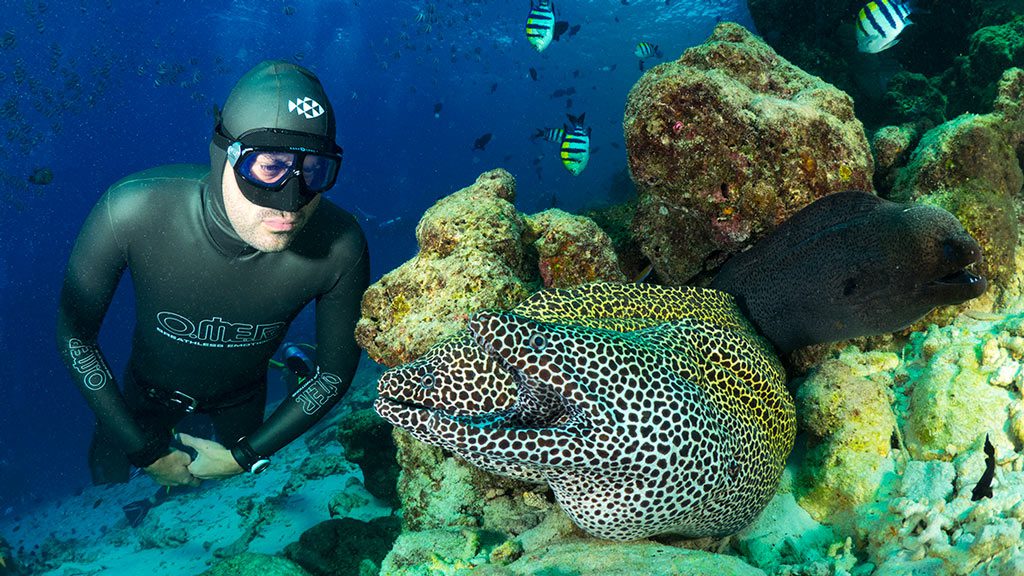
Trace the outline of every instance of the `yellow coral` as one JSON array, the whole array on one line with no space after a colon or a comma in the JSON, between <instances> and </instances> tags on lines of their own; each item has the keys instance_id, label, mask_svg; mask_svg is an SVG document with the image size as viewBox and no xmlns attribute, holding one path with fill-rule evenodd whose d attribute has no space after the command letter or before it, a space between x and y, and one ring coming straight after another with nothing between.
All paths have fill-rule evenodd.
<instances>
[{"instance_id":1,"label":"yellow coral","mask_svg":"<svg viewBox=\"0 0 1024 576\"><path fill-rule=\"evenodd\" d=\"M472 563L459 559L452 561L442 557L436 553L431 553L428 569L431 574L445 575L454 574L461 570L468 570L476 567Z\"/></svg>"},{"instance_id":2,"label":"yellow coral","mask_svg":"<svg viewBox=\"0 0 1024 576\"><path fill-rule=\"evenodd\" d=\"M817 168L817 163L815 158L805 151L800 152L801 162L801 169L807 177L813 176Z\"/></svg>"},{"instance_id":3,"label":"yellow coral","mask_svg":"<svg viewBox=\"0 0 1024 576\"><path fill-rule=\"evenodd\" d=\"M392 322L399 323L411 310L411 306L405 298L403 294L399 294L392 300L391 304Z\"/></svg>"},{"instance_id":4,"label":"yellow coral","mask_svg":"<svg viewBox=\"0 0 1024 576\"><path fill-rule=\"evenodd\" d=\"M848 182L852 179L853 172L852 168L844 164L839 167L839 177L841 182Z\"/></svg>"},{"instance_id":5,"label":"yellow coral","mask_svg":"<svg viewBox=\"0 0 1024 576\"><path fill-rule=\"evenodd\" d=\"M507 564L512 562L522 556L523 552L522 544L517 540L512 539L506 541L492 551L489 557L491 563L498 564Z\"/></svg>"}]
</instances>

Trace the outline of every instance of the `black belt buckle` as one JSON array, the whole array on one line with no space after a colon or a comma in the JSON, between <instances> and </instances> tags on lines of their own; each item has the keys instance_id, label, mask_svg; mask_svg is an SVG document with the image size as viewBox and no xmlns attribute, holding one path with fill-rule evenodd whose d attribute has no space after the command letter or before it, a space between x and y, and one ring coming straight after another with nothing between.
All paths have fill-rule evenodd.
<instances>
[{"instance_id":1,"label":"black belt buckle","mask_svg":"<svg viewBox=\"0 0 1024 576\"><path fill-rule=\"evenodd\" d=\"M169 401L182 407L185 413L190 414L194 412L198 405L198 401L194 398L180 391L175 390L170 394Z\"/></svg>"}]
</instances>

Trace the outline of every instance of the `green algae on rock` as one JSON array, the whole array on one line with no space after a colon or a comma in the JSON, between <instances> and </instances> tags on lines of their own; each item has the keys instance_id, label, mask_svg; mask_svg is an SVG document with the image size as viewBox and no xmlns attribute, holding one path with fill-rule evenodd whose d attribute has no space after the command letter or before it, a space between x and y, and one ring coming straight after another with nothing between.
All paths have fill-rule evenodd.
<instances>
[{"instance_id":1,"label":"green algae on rock","mask_svg":"<svg viewBox=\"0 0 1024 576\"><path fill-rule=\"evenodd\" d=\"M534 505L537 493L547 491L545 487L487 473L448 454L439 448L416 441L411 435L400 429L395 429L394 436L398 449L398 460L402 470L399 477L399 494L402 505L403 528L408 531L420 531L441 528L457 527L476 528L516 535L538 524L548 509Z\"/></svg>"},{"instance_id":2,"label":"green algae on rock","mask_svg":"<svg viewBox=\"0 0 1024 576\"><path fill-rule=\"evenodd\" d=\"M515 181L505 170L495 170L481 175L475 183L441 200L425 213L416 230L420 253L370 286L362 298L362 317L355 328L357 341L375 361L390 366L409 361L425 352L434 342L464 327L467 314L482 308L507 308L526 297L531 290L521 244L526 225L511 203L514 199Z\"/></svg>"},{"instance_id":3,"label":"green algae on rock","mask_svg":"<svg viewBox=\"0 0 1024 576\"><path fill-rule=\"evenodd\" d=\"M829 458L817 458L813 447L802 465L801 504L833 528L838 538L849 536L876 569L875 574L975 575L982 566L990 573L1016 574L1024 564L1024 551L1019 540L1024 519L1024 462L1014 450L1024 439L1024 411L1021 400L1024 389L1024 315L1018 314L979 314L960 317L951 325L913 334L902 354L845 352L843 359L828 361L804 383L797 402L802 424L827 447ZM995 447L997 468L992 497L972 502L972 490L986 468L982 448L987 435ZM902 434L889 437L893 414ZM833 372L832 384L817 381L822 372ZM1022 309L1018 294L1013 310ZM871 473L889 468L895 473ZM868 453L875 464L863 460Z\"/></svg>"},{"instance_id":4,"label":"green algae on rock","mask_svg":"<svg viewBox=\"0 0 1024 576\"><path fill-rule=\"evenodd\" d=\"M1000 356L999 337L987 337L979 346L979 337L964 337L953 330L930 329L926 334L915 334L912 339L918 344L920 352L908 359L915 372L914 384L908 398L905 435L909 452L916 459L948 459L957 454L976 447L986 434L991 434L993 443L999 445L1009 441L1002 430L1009 419L1009 410L1015 394L1005 386L993 386L991 382ZM986 347L993 351L985 354Z\"/></svg>"},{"instance_id":5,"label":"green algae on rock","mask_svg":"<svg viewBox=\"0 0 1024 576\"><path fill-rule=\"evenodd\" d=\"M797 486L799 505L817 519L832 524L849 521L858 506L873 501L895 468L891 454L891 442L896 429L896 419L892 409L889 389L892 383L891 371L898 365L899 359L895 354L882 352L860 353L852 348L838 358L827 360L810 373L800 386L797 396L797 413L801 427L809 432L808 448Z\"/></svg>"},{"instance_id":6,"label":"green algae on rock","mask_svg":"<svg viewBox=\"0 0 1024 576\"><path fill-rule=\"evenodd\" d=\"M677 61L655 66L638 81L629 94L624 122L628 160L639 198L632 231L662 281L680 284L759 238L808 203L827 194L848 189L871 189L873 162L862 124L854 117L852 101L846 94L793 66L757 38L736 24L720 23L706 43L687 50Z\"/></svg>"},{"instance_id":7,"label":"green algae on rock","mask_svg":"<svg viewBox=\"0 0 1024 576\"><path fill-rule=\"evenodd\" d=\"M909 123L925 123L933 125L946 121L947 98L940 89L938 78L929 78L922 74L903 71L898 73L888 82L882 104L889 114L888 120L898 124Z\"/></svg>"},{"instance_id":8,"label":"green algae on rock","mask_svg":"<svg viewBox=\"0 0 1024 576\"><path fill-rule=\"evenodd\" d=\"M298 540L285 548L284 555L310 572L314 576L321 576L377 574L381 563L400 532L400 520L391 515L365 522L351 518L332 519L320 523L303 533Z\"/></svg>"},{"instance_id":9,"label":"green algae on rock","mask_svg":"<svg viewBox=\"0 0 1024 576\"><path fill-rule=\"evenodd\" d=\"M503 540L498 535L478 530L436 530L403 534L382 565L382 573L391 576L432 576L437 574L475 576L532 576L544 574L572 575L633 576L640 574L647 576L701 576L714 573L718 576L765 576L765 572L751 566L734 556L672 546L649 541L625 543L611 543L581 538L573 532L571 523L564 517L556 517L515 539Z\"/></svg>"},{"instance_id":10,"label":"green algae on rock","mask_svg":"<svg viewBox=\"0 0 1024 576\"><path fill-rule=\"evenodd\" d=\"M875 131L871 138L871 147L875 162L874 184L880 195L887 197L893 187L898 169L906 164L913 150L920 140L921 132L917 125L908 123L896 126L885 126Z\"/></svg>"},{"instance_id":11,"label":"green algae on rock","mask_svg":"<svg viewBox=\"0 0 1024 576\"><path fill-rule=\"evenodd\" d=\"M1004 71L1010 68L1024 66L1024 15L1018 15L1011 20L983 27L974 31L970 36L968 49L957 60L945 76L945 83L951 97L951 108L954 113L961 113L969 111L982 112L989 110L998 89L998 84Z\"/></svg>"}]
</instances>

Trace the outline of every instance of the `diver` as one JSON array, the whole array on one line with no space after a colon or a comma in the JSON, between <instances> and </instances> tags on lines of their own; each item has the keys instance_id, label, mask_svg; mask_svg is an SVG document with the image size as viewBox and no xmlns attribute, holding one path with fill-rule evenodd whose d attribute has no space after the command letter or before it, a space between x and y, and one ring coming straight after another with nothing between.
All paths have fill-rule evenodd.
<instances>
[{"instance_id":1,"label":"diver","mask_svg":"<svg viewBox=\"0 0 1024 576\"><path fill-rule=\"evenodd\" d=\"M342 161L342 149L335 143L336 117L319 79L307 69L282 61L264 61L241 77L216 117L210 148L211 166L171 165L131 174L108 189L88 215L69 259L58 309L57 342L62 358L98 421L88 457L94 484L126 482L134 465L162 485L196 485L202 480L264 471L274 453L319 422L348 390L360 357L353 333L369 278L369 257L364 235L353 216L322 197L334 184ZM317 353L306 378L264 421L268 362L281 344L290 323L305 305L315 300ZM130 271L135 296L136 316L130 358L119 386L97 342L100 326L124 271ZM217 441L178 434L182 449L174 446L174 427L189 414L208 414Z\"/></svg>"}]
</instances>

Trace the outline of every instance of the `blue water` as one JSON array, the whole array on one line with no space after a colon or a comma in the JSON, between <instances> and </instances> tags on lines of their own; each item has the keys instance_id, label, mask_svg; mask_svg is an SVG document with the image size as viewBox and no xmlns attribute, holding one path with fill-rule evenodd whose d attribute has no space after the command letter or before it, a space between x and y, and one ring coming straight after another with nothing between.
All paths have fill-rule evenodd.
<instances>
[{"instance_id":1,"label":"blue water","mask_svg":"<svg viewBox=\"0 0 1024 576\"><path fill-rule=\"evenodd\" d=\"M640 74L632 48L642 39L659 45L667 59L704 40L718 20L735 21L752 28L745 2L719 1L605 0L556 2L558 17L582 28L538 54L522 35L529 1L434 2L437 18L428 31L414 18L428 3L401 1L204 2L75 0L56 2L5 0L0 8L0 198L0 468L0 517L26 504L73 492L89 482L85 456L94 420L56 354L53 331L63 269L82 220L108 185L131 172L166 163L207 163L213 104L221 104L238 76L268 57L295 61L317 72L331 97L338 117L338 140L345 150L343 170L328 198L361 217L371 248L374 280L415 253L413 231L420 214L437 199L473 182L482 171L503 166L518 179L517 209L528 214L556 205L572 212L602 205L623 192L612 188L612 180L626 168L621 123L626 95ZM561 126L567 112L585 115L593 131L593 154L586 170L576 178L561 166L554 145L529 140L535 128ZM127 356L133 317L131 297L123 285L105 320L100 344L119 375ZM304 315L293 327L293 337L311 340L310 315ZM28 184L28 177L41 166L53 171L50 185ZM494 135L485 151L471 151L473 140L488 131ZM573 86L572 107L550 93ZM443 103L439 119L432 113L437 102Z\"/></svg>"}]
</instances>

